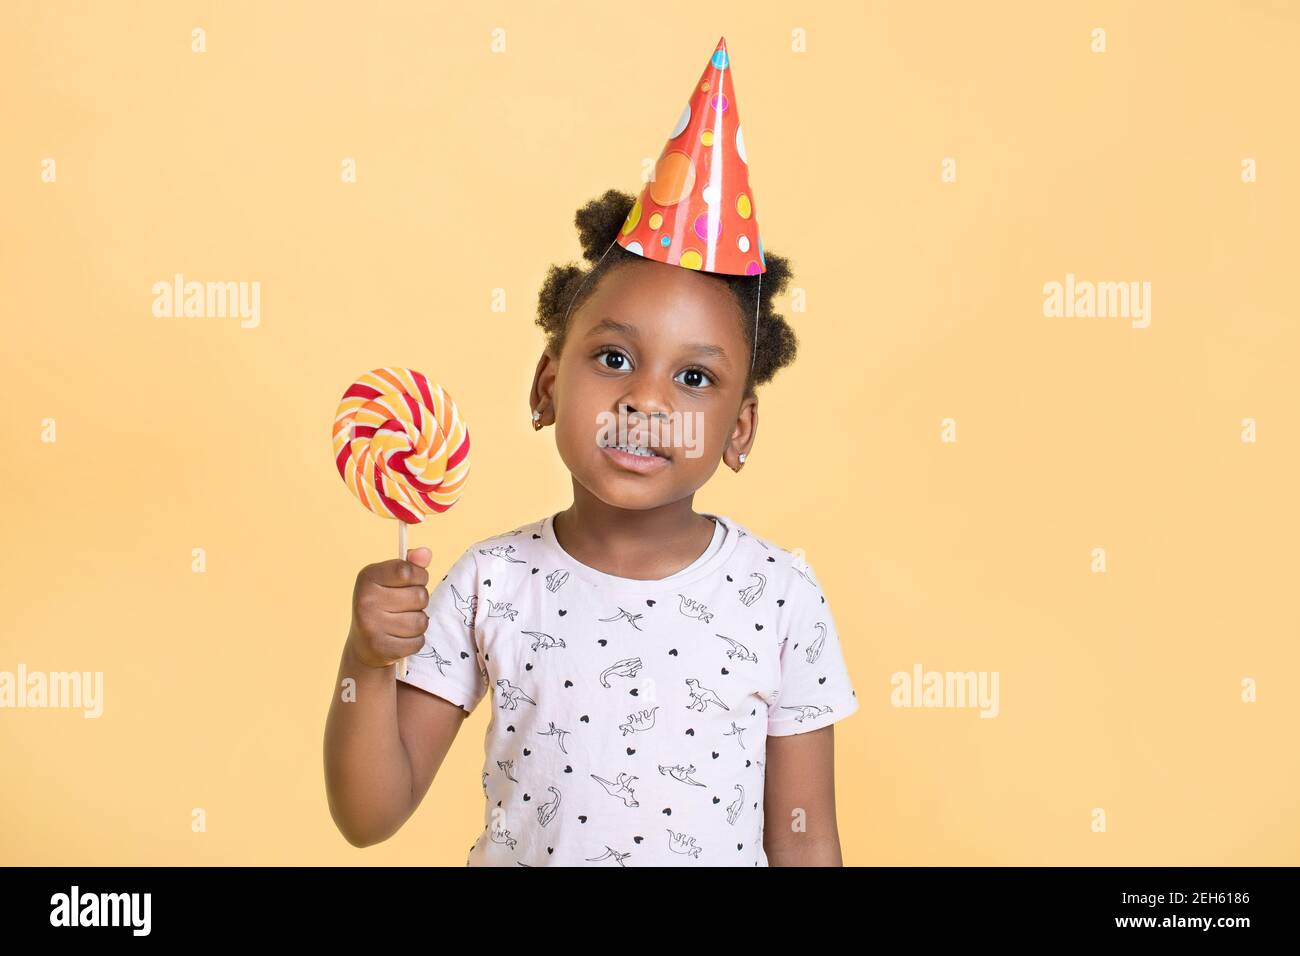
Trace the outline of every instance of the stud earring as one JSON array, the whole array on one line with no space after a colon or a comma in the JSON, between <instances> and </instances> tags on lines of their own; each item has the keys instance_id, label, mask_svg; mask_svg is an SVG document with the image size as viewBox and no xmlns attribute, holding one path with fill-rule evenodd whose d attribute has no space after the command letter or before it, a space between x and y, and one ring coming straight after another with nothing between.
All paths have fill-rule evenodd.
<instances>
[{"instance_id":1,"label":"stud earring","mask_svg":"<svg viewBox=\"0 0 1300 956\"><path fill-rule=\"evenodd\" d=\"M746 453L740 453L738 457L741 464L744 464L746 457Z\"/></svg>"},{"instance_id":2,"label":"stud earring","mask_svg":"<svg viewBox=\"0 0 1300 956\"><path fill-rule=\"evenodd\" d=\"M538 430L542 427L539 422L541 415L540 411L534 409L531 416L534 430Z\"/></svg>"}]
</instances>

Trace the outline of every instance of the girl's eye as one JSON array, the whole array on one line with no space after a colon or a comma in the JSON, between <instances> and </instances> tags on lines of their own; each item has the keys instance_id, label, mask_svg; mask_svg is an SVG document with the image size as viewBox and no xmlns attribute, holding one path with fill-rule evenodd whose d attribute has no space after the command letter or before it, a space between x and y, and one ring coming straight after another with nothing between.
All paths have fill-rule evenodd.
<instances>
[{"instance_id":1,"label":"girl's eye","mask_svg":"<svg viewBox=\"0 0 1300 956\"><path fill-rule=\"evenodd\" d=\"M609 349L605 349L597 354L597 358L603 359L602 363L603 367L613 370L624 370L630 367L627 356L617 350Z\"/></svg>"},{"instance_id":2,"label":"girl's eye","mask_svg":"<svg viewBox=\"0 0 1300 956\"><path fill-rule=\"evenodd\" d=\"M705 383L713 384L711 377L702 369L692 367L684 370L678 375L683 376L688 376L689 380L681 383L690 387L695 388L703 387Z\"/></svg>"},{"instance_id":3,"label":"girl's eye","mask_svg":"<svg viewBox=\"0 0 1300 956\"><path fill-rule=\"evenodd\" d=\"M600 361L603 368L616 371L630 370L630 359L623 353L615 349L606 348L597 353L596 358ZM696 367L690 367L678 373L675 379L683 384L696 389L715 384L711 376L703 369ZM682 382L682 376L687 376L686 380Z\"/></svg>"}]
</instances>

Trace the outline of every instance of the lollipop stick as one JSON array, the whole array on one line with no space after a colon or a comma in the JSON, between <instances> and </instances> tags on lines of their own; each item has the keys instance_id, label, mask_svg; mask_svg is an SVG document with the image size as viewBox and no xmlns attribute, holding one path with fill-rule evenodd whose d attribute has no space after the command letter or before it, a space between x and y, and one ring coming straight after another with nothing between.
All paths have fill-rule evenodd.
<instances>
[{"instance_id":1,"label":"lollipop stick","mask_svg":"<svg viewBox=\"0 0 1300 956\"><path fill-rule=\"evenodd\" d=\"M407 523L398 520L398 534L399 556L399 560L406 560L407 556ZM401 677L406 677L406 659L403 658L396 662L397 674Z\"/></svg>"}]
</instances>

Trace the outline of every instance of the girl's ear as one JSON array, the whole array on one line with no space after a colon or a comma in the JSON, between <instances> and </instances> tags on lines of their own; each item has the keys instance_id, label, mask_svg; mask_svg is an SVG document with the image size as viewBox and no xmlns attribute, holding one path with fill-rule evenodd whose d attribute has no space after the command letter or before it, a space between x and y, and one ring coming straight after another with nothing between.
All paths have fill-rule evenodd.
<instances>
[{"instance_id":1,"label":"girl's ear","mask_svg":"<svg viewBox=\"0 0 1300 956\"><path fill-rule=\"evenodd\" d=\"M756 396L748 396L742 402L737 415L737 421L724 452L724 460L734 471L739 472L752 449L755 441L758 422L758 401Z\"/></svg>"},{"instance_id":2,"label":"girl's ear","mask_svg":"<svg viewBox=\"0 0 1300 956\"><path fill-rule=\"evenodd\" d=\"M536 430L554 422L551 395L558 363L547 351L543 351L536 367L529 398L530 414L533 428Z\"/></svg>"}]
</instances>

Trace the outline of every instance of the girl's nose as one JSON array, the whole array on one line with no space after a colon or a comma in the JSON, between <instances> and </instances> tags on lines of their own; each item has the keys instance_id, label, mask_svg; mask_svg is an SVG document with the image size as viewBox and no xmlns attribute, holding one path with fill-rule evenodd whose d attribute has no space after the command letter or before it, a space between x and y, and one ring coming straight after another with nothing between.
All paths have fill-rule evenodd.
<instances>
[{"instance_id":1,"label":"girl's nose","mask_svg":"<svg viewBox=\"0 0 1300 956\"><path fill-rule=\"evenodd\" d=\"M634 418L643 418L647 420L657 418L666 419L670 417L671 411L665 402L661 400L644 396L638 396L635 400L625 399L620 403L620 411L630 420Z\"/></svg>"}]
</instances>

